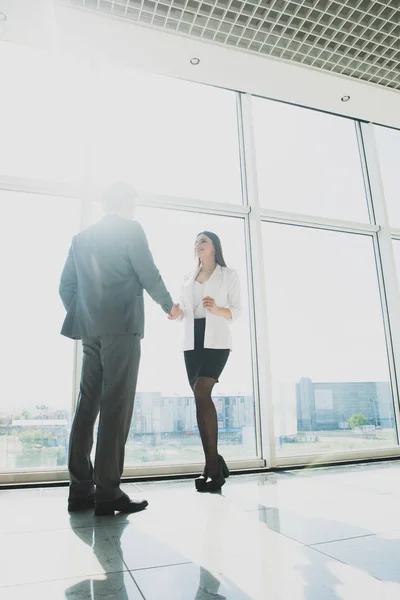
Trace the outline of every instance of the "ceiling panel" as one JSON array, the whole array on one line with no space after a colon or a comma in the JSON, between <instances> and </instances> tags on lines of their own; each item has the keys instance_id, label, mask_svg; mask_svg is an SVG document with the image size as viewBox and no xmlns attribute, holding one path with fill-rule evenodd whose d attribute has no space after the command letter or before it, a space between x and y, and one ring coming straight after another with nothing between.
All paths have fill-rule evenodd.
<instances>
[{"instance_id":1,"label":"ceiling panel","mask_svg":"<svg viewBox=\"0 0 400 600\"><path fill-rule=\"evenodd\" d=\"M60 0L60 2L92 11L97 11L170 31L259 54L292 61L324 70L367 81L393 89L400 90L400 0L375 1L363 0L349 0L341 2L326 0L205 0Z\"/></svg>"}]
</instances>

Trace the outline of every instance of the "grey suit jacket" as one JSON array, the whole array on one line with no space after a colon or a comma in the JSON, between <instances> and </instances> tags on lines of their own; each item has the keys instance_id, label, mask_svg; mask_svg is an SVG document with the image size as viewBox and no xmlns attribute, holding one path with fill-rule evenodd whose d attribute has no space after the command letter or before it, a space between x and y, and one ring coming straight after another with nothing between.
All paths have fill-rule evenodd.
<instances>
[{"instance_id":1,"label":"grey suit jacket","mask_svg":"<svg viewBox=\"0 0 400 600\"><path fill-rule=\"evenodd\" d=\"M144 334L144 309L143 288L168 314L173 306L172 299L153 260L145 234L140 223L112 214L105 217L99 222L74 236L62 274L59 288L59 292L67 314L61 331L62 335L75 339L86 337L129 333L137 335L142 338Z\"/></svg>"}]
</instances>

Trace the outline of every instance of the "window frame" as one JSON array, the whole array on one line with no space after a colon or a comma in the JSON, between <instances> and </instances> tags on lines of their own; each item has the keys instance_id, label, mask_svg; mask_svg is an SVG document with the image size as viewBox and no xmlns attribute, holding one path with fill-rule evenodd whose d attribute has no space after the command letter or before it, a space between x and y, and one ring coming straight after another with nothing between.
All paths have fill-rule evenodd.
<instances>
[{"instance_id":1,"label":"window frame","mask_svg":"<svg viewBox=\"0 0 400 600\"><path fill-rule=\"evenodd\" d=\"M257 455L257 459L233 462L230 467L243 471L260 468L272 469L293 466L323 464L400 456L400 448L344 452L339 455L277 457L275 447L271 373L269 369L270 355L266 314L268 296L265 292L265 283L261 228L264 221L352 233L361 233L372 237L374 245L391 384L393 392L397 438L399 444L400 314L400 295L392 240L400 240L400 229L390 229L387 214L387 208L380 170L378 152L372 124L354 120L371 223L362 223L265 209L260 207L252 111L252 95L240 92L231 92L236 94L237 108L237 131L239 139L240 162L243 204L218 203L153 194L140 194L138 205L242 218L245 222L245 238L247 269L247 282L249 294L253 387L254 391ZM90 223L93 191L89 156L87 160L87 180L78 185L54 181L0 176L0 189L79 198L82 202L81 228ZM46 482L65 482L68 478L67 468L60 469L4 472L0 473L0 485L7 485ZM126 468L124 472L126 478L146 478L197 473L203 466L199 464L179 465L150 465ZM80 343L73 341L74 363L72 376L74 385L71 407L74 412L79 388L82 352ZM93 125L88 111L88 128L83 133L84 143L90 148L90 138Z\"/></svg>"}]
</instances>

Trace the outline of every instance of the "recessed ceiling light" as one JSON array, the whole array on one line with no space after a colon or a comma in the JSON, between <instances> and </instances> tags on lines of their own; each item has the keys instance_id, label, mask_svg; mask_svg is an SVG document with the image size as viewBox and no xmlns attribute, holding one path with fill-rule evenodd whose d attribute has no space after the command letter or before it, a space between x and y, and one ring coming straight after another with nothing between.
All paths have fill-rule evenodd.
<instances>
[{"instance_id":1,"label":"recessed ceiling light","mask_svg":"<svg viewBox=\"0 0 400 600\"><path fill-rule=\"evenodd\" d=\"M200 59L196 57L190 59L190 63L195 66L196 66L200 63Z\"/></svg>"},{"instance_id":2,"label":"recessed ceiling light","mask_svg":"<svg viewBox=\"0 0 400 600\"><path fill-rule=\"evenodd\" d=\"M345 95L341 97L341 101L344 102L348 102L350 99L350 95Z\"/></svg>"}]
</instances>

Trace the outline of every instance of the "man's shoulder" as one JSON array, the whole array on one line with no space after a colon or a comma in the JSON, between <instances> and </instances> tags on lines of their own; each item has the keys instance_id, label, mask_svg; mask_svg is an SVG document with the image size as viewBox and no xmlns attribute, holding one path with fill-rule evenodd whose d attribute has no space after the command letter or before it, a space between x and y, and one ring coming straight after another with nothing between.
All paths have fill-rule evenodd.
<instances>
[{"instance_id":1,"label":"man's shoulder","mask_svg":"<svg viewBox=\"0 0 400 600\"><path fill-rule=\"evenodd\" d=\"M76 234L73 238L78 241L95 235L102 235L105 233L110 233L114 232L119 235L126 233L128 235L143 231L141 224L137 221L116 216L106 216L95 223L86 227Z\"/></svg>"}]
</instances>

